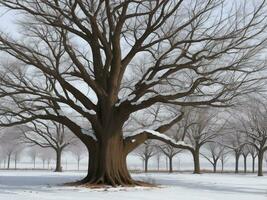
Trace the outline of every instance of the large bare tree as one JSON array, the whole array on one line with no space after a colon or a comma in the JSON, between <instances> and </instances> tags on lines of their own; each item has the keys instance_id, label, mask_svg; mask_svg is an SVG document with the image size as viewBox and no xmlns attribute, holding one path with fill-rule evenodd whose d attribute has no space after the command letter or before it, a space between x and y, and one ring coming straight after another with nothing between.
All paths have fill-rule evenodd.
<instances>
[{"instance_id":1,"label":"large bare tree","mask_svg":"<svg viewBox=\"0 0 267 200\"><path fill-rule=\"evenodd\" d=\"M141 1L131 0L119 1L109 0L83 1L51 0L47 1L27 0L0 0L0 5L21 14L20 23L25 28L16 32L13 39L2 32L0 36L0 48L7 61L2 63L0 82L1 112L1 126L8 126L25 123L35 120L52 120L67 126L88 148L90 155L88 175L82 182L86 183L120 185L135 184L127 169L126 158L129 153L148 139L157 139L180 148L188 148L184 143L177 143L162 134L174 124L181 119L182 115L167 115L168 122L126 135L122 132L125 124L133 114L157 104L184 106L196 106L200 105L221 106L234 103L235 97L258 89L258 73L264 69L261 52L265 44L266 16L266 0L245 1L237 1L233 4L231 0L147 0ZM86 121L94 131L82 128L81 121ZM75 113L76 118L70 113Z\"/></svg>"}]
</instances>

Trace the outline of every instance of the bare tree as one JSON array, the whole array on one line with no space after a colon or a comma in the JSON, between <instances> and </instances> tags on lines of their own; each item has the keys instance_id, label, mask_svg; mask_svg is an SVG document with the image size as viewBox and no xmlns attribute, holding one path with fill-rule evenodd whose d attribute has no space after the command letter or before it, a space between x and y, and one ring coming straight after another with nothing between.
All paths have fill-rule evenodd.
<instances>
[{"instance_id":1,"label":"bare tree","mask_svg":"<svg viewBox=\"0 0 267 200\"><path fill-rule=\"evenodd\" d=\"M213 142L215 138L219 137L221 133L220 129L224 128L222 124L218 124L217 113L206 109L194 109L196 110L191 110L190 115L191 117L189 118L192 123L192 121L194 122L188 129L185 136L185 141L193 146L189 149L192 154L194 163L194 173L199 174L200 172L200 159L199 159L201 147L207 143L212 142Z\"/></svg>"},{"instance_id":2,"label":"bare tree","mask_svg":"<svg viewBox=\"0 0 267 200\"><path fill-rule=\"evenodd\" d=\"M62 170L61 161L62 153L65 149L68 146L76 142L77 142L77 137L71 134L69 130L67 128L60 124L56 123L52 121L51 123L44 123L40 121L34 121L31 126L21 127L22 133L23 131L23 136L25 139L24 141L29 144L38 145L39 147L46 148L50 148L54 150L56 154L56 166L55 171L57 172L61 172Z\"/></svg>"},{"instance_id":3,"label":"bare tree","mask_svg":"<svg viewBox=\"0 0 267 200\"><path fill-rule=\"evenodd\" d=\"M157 145L157 146L166 157L168 158L169 162L169 173L172 173L173 171L173 159L175 156L183 151L182 149L175 148L170 145Z\"/></svg>"},{"instance_id":4,"label":"bare tree","mask_svg":"<svg viewBox=\"0 0 267 200\"><path fill-rule=\"evenodd\" d=\"M254 174L255 170L255 161L257 157L257 153L258 155L256 148L254 146L250 145L247 146L247 147L250 155L252 159L252 171Z\"/></svg>"},{"instance_id":5,"label":"bare tree","mask_svg":"<svg viewBox=\"0 0 267 200\"><path fill-rule=\"evenodd\" d=\"M213 172L216 173L217 171L217 164L222 155L224 151L224 146L223 146L216 142L211 142L205 145L205 150L206 148L207 152L203 153L200 154L211 163L213 167Z\"/></svg>"},{"instance_id":6,"label":"bare tree","mask_svg":"<svg viewBox=\"0 0 267 200\"><path fill-rule=\"evenodd\" d=\"M2 133L0 143L1 143L2 151L7 159L7 169L10 169L10 165L12 158L13 155L15 159L15 161L17 161L19 153L19 151L21 151L22 146L19 139L20 135L17 128L15 127L11 127L13 128L8 128L0 130L2 131ZM16 162L15 163L16 165Z\"/></svg>"},{"instance_id":7,"label":"bare tree","mask_svg":"<svg viewBox=\"0 0 267 200\"><path fill-rule=\"evenodd\" d=\"M234 154L235 162L235 173L239 173L239 161L240 157L242 154L242 149L243 147L246 143L246 137L243 132L242 132L236 128L236 124L234 123L232 124L231 122L231 124L228 128L229 132L228 133L225 137L224 145L228 148L232 150Z\"/></svg>"},{"instance_id":8,"label":"bare tree","mask_svg":"<svg viewBox=\"0 0 267 200\"><path fill-rule=\"evenodd\" d=\"M157 165L157 170L160 171L160 165L162 157L162 152L161 151L157 151L155 156Z\"/></svg>"},{"instance_id":9,"label":"bare tree","mask_svg":"<svg viewBox=\"0 0 267 200\"><path fill-rule=\"evenodd\" d=\"M222 144L223 148L222 146L223 149L220 155L219 159L221 163L221 172L223 173L224 172L224 168L225 164L228 160L229 156L229 151L227 151L225 146L223 145Z\"/></svg>"},{"instance_id":10,"label":"bare tree","mask_svg":"<svg viewBox=\"0 0 267 200\"><path fill-rule=\"evenodd\" d=\"M247 113L247 120L245 119L242 120L243 130L247 137L247 143L251 145L256 149L258 157L258 176L263 176L263 172L262 170L263 164L263 160L264 152L267 151L267 125L266 127L267 121L267 109L263 103L259 101L254 101L250 107L251 108Z\"/></svg>"},{"instance_id":11,"label":"bare tree","mask_svg":"<svg viewBox=\"0 0 267 200\"><path fill-rule=\"evenodd\" d=\"M53 120L68 127L87 147L90 151L88 176L81 182L86 183L118 185L139 184L131 179L126 164L126 158L129 153L149 139L157 139L179 148L187 149L188 145L173 142L162 134L183 117L174 115L172 120L159 126L125 135L122 128L133 114L157 104L184 106L196 106L205 105L221 107L234 103L237 97L259 89L259 78L254 78L265 66L261 56L266 38L265 31L267 26L265 22L266 4L265 0L260 0L256 5L243 1L232 5L232 1L227 0L191 1L175 0L153 1L149 0L141 1L111 1L107 0L85 1L76 0L66 1L0 0L2 6L23 14L25 18L20 24L24 27L24 31L17 32L16 36L24 39L9 38L4 32L0 36L0 48L10 62L2 63L0 87L1 107L1 126L9 126L26 123L35 120ZM84 131L79 118L83 118L93 128L93 133ZM72 110L80 117L76 118L66 110Z\"/></svg>"},{"instance_id":12,"label":"bare tree","mask_svg":"<svg viewBox=\"0 0 267 200\"><path fill-rule=\"evenodd\" d=\"M84 144L83 144L79 142L79 143L72 144L68 149L73 155L74 156L76 161L77 161L77 169L79 172L80 168L80 162L86 155L87 150Z\"/></svg>"},{"instance_id":13,"label":"bare tree","mask_svg":"<svg viewBox=\"0 0 267 200\"><path fill-rule=\"evenodd\" d=\"M155 154L156 156L157 151L154 144L150 141L149 140L147 141L136 150L136 155L141 158L142 162L143 162L144 172L147 173L148 171L148 167L149 159L153 157Z\"/></svg>"},{"instance_id":14,"label":"bare tree","mask_svg":"<svg viewBox=\"0 0 267 200\"><path fill-rule=\"evenodd\" d=\"M47 164L47 169L50 169L50 166L51 162L54 158L54 151L52 149L48 148L41 148L40 151L39 156L41 159L43 163L43 169L45 169L45 161Z\"/></svg>"},{"instance_id":15,"label":"bare tree","mask_svg":"<svg viewBox=\"0 0 267 200\"><path fill-rule=\"evenodd\" d=\"M244 145L244 147L242 149L242 154L244 162L244 173L247 173L247 158L250 152L249 153L248 145Z\"/></svg>"},{"instance_id":16,"label":"bare tree","mask_svg":"<svg viewBox=\"0 0 267 200\"><path fill-rule=\"evenodd\" d=\"M14 168L17 169L17 165L21 157L23 151L23 147L21 144L19 148L18 146L15 151L13 153L14 164Z\"/></svg>"},{"instance_id":17,"label":"bare tree","mask_svg":"<svg viewBox=\"0 0 267 200\"><path fill-rule=\"evenodd\" d=\"M30 157L33 163L33 167L35 170L36 166L36 160L38 157L40 150L40 148L37 149L36 146L31 147L28 151L28 154ZM44 167L44 162L43 164L43 169Z\"/></svg>"}]
</instances>

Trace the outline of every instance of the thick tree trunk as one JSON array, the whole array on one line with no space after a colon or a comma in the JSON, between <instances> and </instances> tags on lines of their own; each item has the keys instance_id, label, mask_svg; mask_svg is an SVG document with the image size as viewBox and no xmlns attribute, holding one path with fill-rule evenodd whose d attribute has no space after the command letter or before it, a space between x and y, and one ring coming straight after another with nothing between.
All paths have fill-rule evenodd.
<instances>
[{"instance_id":1,"label":"thick tree trunk","mask_svg":"<svg viewBox=\"0 0 267 200\"><path fill-rule=\"evenodd\" d=\"M85 184L99 184L117 186L121 185L123 186L140 184L134 181L131 177L129 173L127 168L126 161L127 154L124 147L123 138L118 135L113 135L109 138L103 138L102 141L98 141L93 145L87 145L88 150L90 155L89 158L88 174L84 179L79 182Z\"/></svg>"},{"instance_id":2,"label":"thick tree trunk","mask_svg":"<svg viewBox=\"0 0 267 200\"><path fill-rule=\"evenodd\" d=\"M235 156L235 173L239 173L239 158L240 156L236 151Z\"/></svg>"},{"instance_id":3,"label":"thick tree trunk","mask_svg":"<svg viewBox=\"0 0 267 200\"><path fill-rule=\"evenodd\" d=\"M263 176L263 169L262 171L263 165L263 155L264 153L260 151L258 155L258 176Z\"/></svg>"},{"instance_id":4,"label":"thick tree trunk","mask_svg":"<svg viewBox=\"0 0 267 200\"><path fill-rule=\"evenodd\" d=\"M169 173L172 173L173 171L173 157L170 156L169 159Z\"/></svg>"},{"instance_id":5,"label":"thick tree trunk","mask_svg":"<svg viewBox=\"0 0 267 200\"><path fill-rule=\"evenodd\" d=\"M61 149L57 149L56 152L56 167L55 172L62 172L61 160L62 150Z\"/></svg>"},{"instance_id":6,"label":"thick tree trunk","mask_svg":"<svg viewBox=\"0 0 267 200\"><path fill-rule=\"evenodd\" d=\"M192 153L194 161L194 172L192 173L196 174L200 174L200 167L199 152L199 148L195 148L194 152L193 150Z\"/></svg>"}]
</instances>

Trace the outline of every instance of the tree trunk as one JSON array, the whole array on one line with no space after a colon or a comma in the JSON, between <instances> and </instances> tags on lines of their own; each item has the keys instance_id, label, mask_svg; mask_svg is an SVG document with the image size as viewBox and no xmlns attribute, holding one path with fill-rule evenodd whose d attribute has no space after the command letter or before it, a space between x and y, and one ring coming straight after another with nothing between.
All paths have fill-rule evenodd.
<instances>
[{"instance_id":1,"label":"tree trunk","mask_svg":"<svg viewBox=\"0 0 267 200\"><path fill-rule=\"evenodd\" d=\"M45 167L45 160L43 160L43 170Z\"/></svg>"},{"instance_id":2,"label":"tree trunk","mask_svg":"<svg viewBox=\"0 0 267 200\"><path fill-rule=\"evenodd\" d=\"M62 150L61 149L57 149L56 152L56 167L55 172L62 172L61 160Z\"/></svg>"},{"instance_id":3,"label":"tree trunk","mask_svg":"<svg viewBox=\"0 0 267 200\"><path fill-rule=\"evenodd\" d=\"M94 144L86 145L88 149L89 153L89 160L88 173L86 177L78 183L87 184L100 184L116 186L120 185L124 186L129 185L136 185L140 183L135 181L131 177L128 171L126 163L126 159L127 155L123 141L123 138L116 134L107 138L103 138L99 141L95 142Z\"/></svg>"},{"instance_id":4,"label":"tree trunk","mask_svg":"<svg viewBox=\"0 0 267 200\"><path fill-rule=\"evenodd\" d=\"M169 173L172 173L173 171L173 158L171 155L169 158Z\"/></svg>"},{"instance_id":5,"label":"tree trunk","mask_svg":"<svg viewBox=\"0 0 267 200\"><path fill-rule=\"evenodd\" d=\"M192 151L194 162L194 172L192 173L196 174L200 174L200 167L199 152L199 148L195 148L195 149L196 150Z\"/></svg>"},{"instance_id":6,"label":"tree trunk","mask_svg":"<svg viewBox=\"0 0 267 200\"><path fill-rule=\"evenodd\" d=\"M216 173L217 171L217 164L216 160L213 164L213 173Z\"/></svg>"},{"instance_id":7,"label":"tree trunk","mask_svg":"<svg viewBox=\"0 0 267 200\"><path fill-rule=\"evenodd\" d=\"M224 160L221 160L221 171L223 174L224 170Z\"/></svg>"},{"instance_id":8,"label":"tree trunk","mask_svg":"<svg viewBox=\"0 0 267 200\"><path fill-rule=\"evenodd\" d=\"M144 170L146 174L148 171L148 160L150 159L146 158L144 161Z\"/></svg>"},{"instance_id":9,"label":"tree trunk","mask_svg":"<svg viewBox=\"0 0 267 200\"><path fill-rule=\"evenodd\" d=\"M247 157L245 156L243 156L244 160L244 173L247 173Z\"/></svg>"},{"instance_id":10,"label":"tree trunk","mask_svg":"<svg viewBox=\"0 0 267 200\"><path fill-rule=\"evenodd\" d=\"M256 157L252 156L252 172L255 173L255 161Z\"/></svg>"},{"instance_id":11,"label":"tree trunk","mask_svg":"<svg viewBox=\"0 0 267 200\"><path fill-rule=\"evenodd\" d=\"M34 156L33 162L34 166L34 170L36 167L36 158Z\"/></svg>"},{"instance_id":12,"label":"tree trunk","mask_svg":"<svg viewBox=\"0 0 267 200\"><path fill-rule=\"evenodd\" d=\"M160 156L158 156L157 159L157 169L159 172L160 168Z\"/></svg>"},{"instance_id":13,"label":"tree trunk","mask_svg":"<svg viewBox=\"0 0 267 200\"><path fill-rule=\"evenodd\" d=\"M10 164L11 158L11 154L8 155L7 165L7 169L10 169Z\"/></svg>"},{"instance_id":14,"label":"tree trunk","mask_svg":"<svg viewBox=\"0 0 267 200\"><path fill-rule=\"evenodd\" d=\"M235 173L238 173L239 171L239 157L240 157L239 153L235 152Z\"/></svg>"},{"instance_id":15,"label":"tree trunk","mask_svg":"<svg viewBox=\"0 0 267 200\"><path fill-rule=\"evenodd\" d=\"M263 154L264 154L261 150L258 155L258 176L263 176L263 169L262 171L263 163Z\"/></svg>"},{"instance_id":16,"label":"tree trunk","mask_svg":"<svg viewBox=\"0 0 267 200\"><path fill-rule=\"evenodd\" d=\"M77 168L79 172L80 169L80 158L78 158L77 161Z\"/></svg>"}]
</instances>

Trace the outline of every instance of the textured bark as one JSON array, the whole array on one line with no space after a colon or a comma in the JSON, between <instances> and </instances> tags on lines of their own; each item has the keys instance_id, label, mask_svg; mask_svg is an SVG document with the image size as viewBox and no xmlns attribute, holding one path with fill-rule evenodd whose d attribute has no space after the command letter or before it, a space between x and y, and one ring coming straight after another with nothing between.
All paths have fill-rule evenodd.
<instances>
[{"instance_id":1,"label":"textured bark","mask_svg":"<svg viewBox=\"0 0 267 200\"><path fill-rule=\"evenodd\" d=\"M200 166L199 153L199 149L198 147L193 151L191 151L192 155L193 155L194 163L194 172L192 173L196 174L200 174Z\"/></svg>"},{"instance_id":2,"label":"textured bark","mask_svg":"<svg viewBox=\"0 0 267 200\"><path fill-rule=\"evenodd\" d=\"M132 179L128 171L126 161L127 153L126 153L122 137L118 134L115 134L108 138L102 138L101 141L97 141L94 145L91 144L87 146L90 155L89 158L88 175L79 183L86 184L99 184L116 186L123 185L121 186L132 185L136 185L139 183Z\"/></svg>"},{"instance_id":3,"label":"textured bark","mask_svg":"<svg viewBox=\"0 0 267 200\"><path fill-rule=\"evenodd\" d=\"M263 168L262 170L263 166L263 155L264 153L260 151L259 150L258 159L258 176L263 176Z\"/></svg>"},{"instance_id":4,"label":"textured bark","mask_svg":"<svg viewBox=\"0 0 267 200\"><path fill-rule=\"evenodd\" d=\"M57 149L56 152L56 165L55 172L62 172L61 160L62 150L61 149Z\"/></svg>"}]
</instances>

